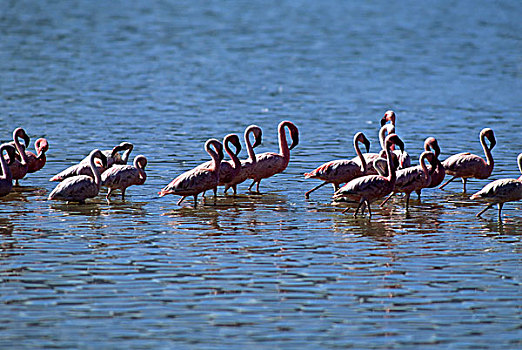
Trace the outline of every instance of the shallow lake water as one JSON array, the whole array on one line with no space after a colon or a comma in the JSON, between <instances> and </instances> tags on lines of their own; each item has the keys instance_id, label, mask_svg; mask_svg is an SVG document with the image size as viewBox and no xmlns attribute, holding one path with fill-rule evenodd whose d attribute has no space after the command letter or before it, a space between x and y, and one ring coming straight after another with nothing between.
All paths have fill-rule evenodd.
<instances>
[{"instance_id":1,"label":"shallow lake water","mask_svg":"<svg viewBox=\"0 0 522 350\"><path fill-rule=\"evenodd\" d=\"M521 347L522 309L521 265L522 203L505 204L501 223L494 208L478 219L474 216L484 205L468 198L491 180L471 180L465 195L458 180L441 189L424 190L421 202L413 195L408 215L399 196L381 209L374 203L372 220L341 213L347 204L331 204L332 186L322 187L305 200L304 193L320 183L302 176L326 161L355 156L351 141L357 130L366 133L375 152L380 118L388 108L397 112L397 131L416 163L426 136L436 136L442 149L441 159L464 151L484 155L477 136L483 127L493 128L496 137L494 179L519 177L516 158L522 150L521 102L522 52L522 3L474 1L385 2L311 1L161 1L61 2L21 0L0 2L0 120L3 124L0 140L8 142L15 127L23 126L33 141L44 136L50 143L46 168L21 180L21 186L0 201L0 348L244 349L427 348L475 349L482 348L514 349ZM277 151L277 124L291 119L300 129L300 141L285 172L261 182L261 195L248 194L249 182L239 185L239 196L210 196L196 210L189 199L180 207L175 196L158 197L157 192L179 174L209 159L202 146L207 139L242 132L250 123L263 128L263 142L256 152ZM135 144L131 158L142 153L149 159L146 184L129 188L124 203L117 196L109 206L102 195L84 205L46 201L55 184L47 179L87 155L93 148L110 149L123 140Z\"/></svg>"}]
</instances>

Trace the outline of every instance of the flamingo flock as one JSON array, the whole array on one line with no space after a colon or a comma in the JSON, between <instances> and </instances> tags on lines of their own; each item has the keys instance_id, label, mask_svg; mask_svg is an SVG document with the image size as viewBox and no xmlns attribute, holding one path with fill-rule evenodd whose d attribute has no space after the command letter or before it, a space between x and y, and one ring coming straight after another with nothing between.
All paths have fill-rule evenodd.
<instances>
[{"instance_id":1,"label":"flamingo flock","mask_svg":"<svg viewBox=\"0 0 522 350\"><path fill-rule=\"evenodd\" d=\"M316 179L323 182L305 193L305 199L309 198L311 193L327 184L332 184L334 191L332 198L334 202L352 202L356 204L355 217L368 211L368 218L372 216L371 203L382 198L381 208L397 193L404 193L406 213L409 209L410 194L415 191L420 199L422 190L439 186L443 190L446 185L458 178L462 179L464 193L468 178L486 179L491 176L494 166L492 150L496 144L494 131L485 127L478 136L486 158L469 153L457 153L443 161L439 159L441 150L437 140L431 136L426 139L417 166L412 165L411 158L404 148L404 142L396 133L397 115L389 109L382 118L379 139L381 150L377 153L370 153L370 140L360 131L353 136L353 146L356 154L354 158L329 161L304 174L305 179ZM246 128L243 135L248 156L245 160L239 157L242 148L239 136L235 134L227 134L221 143L216 137L205 141L204 150L212 159L178 175L158 193L160 197L170 194L181 196L176 204L181 205L185 198L191 196L194 201L193 207L197 208L199 195L212 189L215 202L219 186L224 186L224 194L232 187L233 196L237 196L237 186L249 179L253 181L248 188L249 193L260 194L260 181L285 171L290 161L290 151L299 144L299 130L292 121L281 121L277 127L278 151L256 154L254 149L261 144L263 135L261 127L252 124ZM47 199L83 203L88 199L98 197L102 187L107 187L106 201L110 205L113 192L120 189L123 202L127 188L134 185L143 185L148 177L146 173L147 159L144 155L135 156L132 166L127 164L134 145L129 142L123 142L108 150L94 149L83 159L51 177L50 181L59 182ZM13 130L13 141L0 145L0 196L6 196L29 174L40 170L46 165L46 153L49 149L49 142L43 137L34 142L35 153L26 150L30 143L30 138L23 128ZM499 220L503 220L501 210L505 203L522 199L522 175L517 179L503 179L493 181L471 196L471 200L481 199L489 204L476 215L480 216L487 210L497 203ZM518 166L522 174L522 152L517 159ZM441 186L446 174L453 176ZM366 153L361 152L359 144L364 144ZM229 160L224 160L224 153L228 154ZM351 209L350 204L343 212Z\"/></svg>"}]
</instances>

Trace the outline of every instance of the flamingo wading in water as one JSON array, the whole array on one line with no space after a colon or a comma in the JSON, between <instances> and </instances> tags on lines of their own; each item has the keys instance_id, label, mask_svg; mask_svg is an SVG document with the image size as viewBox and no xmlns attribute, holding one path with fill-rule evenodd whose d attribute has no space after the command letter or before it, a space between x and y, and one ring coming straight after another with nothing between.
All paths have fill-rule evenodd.
<instances>
[{"instance_id":1,"label":"flamingo wading in water","mask_svg":"<svg viewBox=\"0 0 522 350\"><path fill-rule=\"evenodd\" d=\"M84 204L86 199L96 197L100 191L101 185L101 174L95 164L95 157L101 160L103 167L107 167L107 158L100 150L96 149L89 154L89 162L94 178L87 175L80 175L69 177L58 184L54 190L49 195L48 200L63 200L69 202L79 202L80 204Z\"/></svg>"},{"instance_id":2,"label":"flamingo wading in water","mask_svg":"<svg viewBox=\"0 0 522 350\"><path fill-rule=\"evenodd\" d=\"M15 179L15 186L19 186L19 180L25 177L28 171L28 162L27 155L24 149L29 145L30 139L23 128L19 127L13 131L13 144L17 151L17 158L9 165L12 175L14 181ZM23 139L25 143L25 147L20 144L19 138Z\"/></svg>"},{"instance_id":3,"label":"flamingo wading in water","mask_svg":"<svg viewBox=\"0 0 522 350\"><path fill-rule=\"evenodd\" d=\"M479 136L480 142L483 148L486 157L486 161L482 158L469 152L456 154L446 159L442 164L445 170L445 173L452 176L452 178L443 184L439 189L443 189L447 184L460 177L463 183L463 192L466 192L466 183L468 178L487 179L491 174L494 166L494 162L491 151L496 144L496 140L492 129L488 128L481 129ZM487 138L490 142L490 146L488 147L485 140Z\"/></svg>"},{"instance_id":4,"label":"flamingo wading in water","mask_svg":"<svg viewBox=\"0 0 522 350\"><path fill-rule=\"evenodd\" d=\"M253 181L248 190L250 191L253 185L257 183L256 189L256 193L259 193L259 188L261 180L282 172L286 169L290 160L290 152L299 142L299 132L296 126L290 121L282 121L278 126L279 149L279 153L267 152L257 155L256 156L256 163L250 177ZM285 128L288 128L291 136L292 142L291 146L289 147L286 139Z\"/></svg>"},{"instance_id":5,"label":"flamingo wading in water","mask_svg":"<svg viewBox=\"0 0 522 350\"><path fill-rule=\"evenodd\" d=\"M260 145L262 140L262 129L256 125L251 125L247 127L244 133L244 137L245 143L247 147L247 151L249 156L247 159L240 161L240 169L238 173L229 181L225 183L225 187L224 192L226 193L230 187L231 189L232 187L234 196L237 194L237 185L243 182L249 178L252 174L255 165L257 161L255 153L254 148ZM253 134L255 140L253 146L250 140L250 134Z\"/></svg>"},{"instance_id":6,"label":"flamingo wading in water","mask_svg":"<svg viewBox=\"0 0 522 350\"><path fill-rule=\"evenodd\" d=\"M380 174L378 169L374 168L374 163L377 158L386 158L385 148L384 144L386 136L390 134L395 134L395 126L391 124L385 124L380 128L379 133L379 143L381 147L381 151L378 153L363 153L363 156L366 162L366 175L375 175ZM392 152L393 162L395 167L398 168L399 166L399 161L396 154ZM355 161L358 165L362 165L360 157L358 155L350 160ZM384 169L385 174L388 172Z\"/></svg>"},{"instance_id":7,"label":"flamingo wading in water","mask_svg":"<svg viewBox=\"0 0 522 350\"><path fill-rule=\"evenodd\" d=\"M194 200L194 208L197 208L197 197L199 193L212 189L219 183L219 174L221 162L224 157L222 144L216 139L208 139L205 144L205 149L212 159L212 166L208 168L197 167L182 174L177 177L158 193L160 197L170 194L179 195L183 197L176 203L180 205L187 196L193 196Z\"/></svg>"},{"instance_id":8,"label":"flamingo wading in water","mask_svg":"<svg viewBox=\"0 0 522 350\"><path fill-rule=\"evenodd\" d=\"M0 197L4 196L10 193L12 189L13 185L12 180L13 180L11 171L9 167L8 162L4 156L4 151L8 152L7 153L7 158L9 159L9 163L11 163L15 160L16 156L16 149L12 144L6 143L0 146L0 155L1 169L2 173L0 175Z\"/></svg>"},{"instance_id":9,"label":"flamingo wading in water","mask_svg":"<svg viewBox=\"0 0 522 350\"><path fill-rule=\"evenodd\" d=\"M366 174L367 166L366 161L359 147L358 143L363 142L368 153L371 144L362 132L359 132L355 134L353 141L353 145L361 163L359 164L352 160L344 159L330 161L320 166L311 172L303 174L306 179L311 178L322 180L324 182L305 193L305 198L309 198L309 194L328 183L332 183L335 191L339 190L339 185L350 181L355 178Z\"/></svg>"},{"instance_id":10,"label":"flamingo wading in water","mask_svg":"<svg viewBox=\"0 0 522 350\"><path fill-rule=\"evenodd\" d=\"M356 178L346 184L342 187L334 194L333 199L336 200L343 198L348 198L349 200L358 201L359 203L354 215L356 217L360 208L365 204L368 208L369 216L371 219L371 214L370 203L391 193L394 189L396 178L396 172L393 164L391 147L394 143L399 146L401 150L404 149L404 145L401 139L395 134L391 134L386 137L385 144L385 149L387 157L388 173L387 177L380 175L368 175ZM349 207L342 211L345 212L349 209Z\"/></svg>"},{"instance_id":11,"label":"flamingo wading in water","mask_svg":"<svg viewBox=\"0 0 522 350\"><path fill-rule=\"evenodd\" d=\"M147 176L145 170L147 163L147 159L144 155L139 155L134 158L133 165L124 165L118 164L114 165L101 174L102 186L108 187L108 192L106 196L107 203L110 204L110 197L113 190L121 189L122 196L122 200L125 200L125 190L132 185L141 185L145 183Z\"/></svg>"},{"instance_id":12,"label":"flamingo wading in water","mask_svg":"<svg viewBox=\"0 0 522 350\"><path fill-rule=\"evenodd\" d=\"M46 162L46 152L48 151L49 147L48 141L44 138L40 138L35 141L34 147L35 147L36 154L29 151L25 151L27 156L28 164L28 173L33 173L43 168Z\"/></svg>"},{"instance_id":13,"label":"flamingo wading in water","mask_svg":"<svg viewBox=\"0 0 522 350\"><path fill-rule=\"evenodd\" d=\"M496 203L498 207L498 217L500 222L502 219L501 211L504 203L514 201L522 200L522 175L517 179L502 179L496 180L486 185L479 191L471 196L470 199L482 199L490 203L475 216L479 217ZM517 156L517 161L520 172L522 173L522 152Z\"/></svg>"},{"instance_id":14,"label":"flamingo wading in water","mask_svg":"<svg viewBox=\"0 0 522 350\"><path fill-rule=\"evenodd\" d=\"M411 159L410 155L406 152L401 152L393 151L397 157L399 164L398 170L399 169L403 169L411 166ZM381 127L385 125L388 121L395 127L396 125L396 115L394 111L392 110L387 110L381 120ZM394 150L394 148L391 149Z\"/></svg>"},{"instance_id":15,"label":"flamingo wading in water","mask_svg":"<svg viewBox=\"0 0 522 350\"><path fill-rule=\"evenodd\" d=\"M224 137L223 142L224 149L231 159L230 161L221 160L219 175L219 181L217 186L213 189L214 193L214 196L217 196L217 188L219 186L223 186L227 183L233 180L237 175L241 169L241 162L237 156L241 150L241 146L239 138L236 134L229 134ZM208 161L198 166L204 168L208 168L212 166L212 161ZM235 148L235 152L231 151L230 144L232 144ZM203 196L206 194L203 192Z\"/></svg>"}]
</instances>

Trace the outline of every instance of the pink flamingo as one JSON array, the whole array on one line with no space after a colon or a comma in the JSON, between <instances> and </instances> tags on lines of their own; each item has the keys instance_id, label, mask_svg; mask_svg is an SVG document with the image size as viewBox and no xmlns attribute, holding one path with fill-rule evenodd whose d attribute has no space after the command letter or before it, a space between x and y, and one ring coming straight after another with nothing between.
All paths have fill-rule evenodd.
<instances>
[{"instance_id":1,"label":"pink flamingo","mask_svg":"<svg viewBox=\"0 0 522 350\"><path fill-rule=\"evenodd\" d=\"M219 175L219 179L218 186L223 186L233 180L233 179L239 172L241 168L241 162L237 156L241 150L241 146L239 137L235 134L229 134L224 137L223 141L224 149L231 159L230 161L221 161ZM208 168L212 166L212 161L208 161L198 166L197 168ZM214 193L214 196L217 196L217 186L213 189ZM232 144L235 148L235 152L231 151L230 144ZM205 196L205 192L203 192L203 196Z\"/></svg>"},{"instance_id":2,"label":"pink flamingo","mask_svg":"<svg viewBox=\"0 0 522 350\"><path fill-rule=\"evenodd\" d=\"M183 197L177 203L179 206L186 197L192 195L194 198L194 208L197 208L197 197L199 193L212 189L219 183L219 174L221 162L224 156L222 143L215 139L209 139L205 144L205 149L212 159L212 166L209 168L203 168L197 167L182 174L177 177L158 193L160 197L170 194L179 195Z\"/></svg>"},{"instance_id":3,"label":"pink flamingo","mask_svg":"<svg viewBox=\"0 0 522 350\"><path fill-rule=\"evenodd\" d=\"M133 148L133 144L127 142L123 142L109 150L101 151L107 159L107 166L102 166L98 161L94 162L99 172L102 173L114 164L126 164L129 156ZM77 164L69 167L53 177L48 181L62 181L69 177L80 175L84 175L93 176L92 169L91 171L89 155ZM125 151L122 157L118 152L125 150Z\"/></svg>"},{"instance_id":4,"label":"pink flamingo","mask_svg":"<svg viewBox=\"0 0 522 350\"><path fill-rule=\"evenodd\" d=\"M395 126L391 124L385 124L380 128L379 135L379 142L382 150L378 153L363 153L363 156L366 162L367 166L366 175L375 175L380 174L378 169L374 168L374 161L379 158L385 158L386 154L384 149L384 145L385 139L387 135L395 133ZM399 161L396 154L392 153L393 162L395 167L398 168L399 166ZM361 160L358 156L350 159L360 166L362 165ZM384 170L386 174L386 169L384 169Z\"/></svg>"},{"instance_id":5,"label":"pink flamingo","mask_svg":"<svg viewBox=\"0 0 522 350\"><path fill-rule=\"evenodd\" d=\"M335 191L338 191L340 183L346 183L357 177L362 176L366 174L367 166L366 161L359 147L358 143L361 142L365 145L368 153L371 144L362 132L359 132L354 135L353 144L356 152L360 160L360 165L353 160L343 159L330 161L320 166L311 172L304 174L305 179L312 178L318 179L323 181L321 184L306 192L305 194L305 198L309 198L309 194L330 182L333 186Z\"/></svg>"},{"instance_id":6,"label":"pink flamingo","mask_svg":"<svg viewBox=\"0 0 522 350\"><path fill-rule=\"evenodd\" d=\"M20 128L15 129L13 133L13 139L14 145L18 153L17 159L16 159L9 165L12 175L12 176L15 181L15 186L19 186L19 180L25 177L28 171L28 161L25 149L29 145L30 140L24 129ZM23 138L25 142L25 148L20 143L19 138Z\"/></svg>"},{"instance_id":7,"label":"pink flamingo","mask_svg":"<svg viewBox=\"0 0 522 350\"><path fill-rule=\"evenodd\" d=\"M397 157L399 162L399 166L398 169L403 169L411 166L411 159L410 155L406 152L400 152L394 151ZM396 124L396 115L394 111L392 110L387 110L381 120L381 126L383 126L389 121L394 127ZM394 150L394 148L391 149Z\"/></svg>"},{"instance_id":8,"label":"pink flamingo","mask_svg":"<svg viewBox=\"0 0 522 350\"><path fill-rule=\"evenodd\" d=\"M426 160L430 161L432 173L436 168L436 163L437 159L434 153L429 151L424 151L419 158L419 164L420 165L399 170L396 173L396 182L393 191L387 199L381 204L381 208L395 193L405 193L406 207L406 213L409 209L409 201L411 192L415 191L420 195L421 190L429 185L432 179L430 171L426 164Z\"/></svg>"},{"instance_id":9,"label":"pink flamingo","mask_svg":"<svg viewBox=\"0 0 522 350\"><path fill-rule=\"evenodd\" d=\"M254 184L257 184L255 193L259 193L259 186L261 180L282 172L286 169L290 159L290 151L299 143L299 133L297 128L291 121L283 121L278 125L279 149L279 153L267 152L257 155L256 156L256 163L250 176L253 181L248 190L250 191ZM288 147L285 131L285 127L289 129L290 135L292 139L292 143L290 147Z\"/></svg>"},{"instance_id":10,"label":"pink flamingo","mask_svg":"<svg viewBox=\"0 0 522 350\"><path fill-rule=\"evenodd\" d=\"M439 158L440 152L440 148L437 140L433 137L427 137L424 143L424 151L433 151L435 158L435 168L430 170L431 176L431 180L429 184L426 188L432 188L436 187L440 185L444 179L446 174L442 163ZM420 192L417 193L420 199Z\"/></svg>"},{"instance_id":11,"label":"pink flamingo","mask_svg":"<svg viewBox=\"0 0 522 350\"><path fill-rule=\"evenodd\" d=\"M496 140L492 129L488 128L483 128L480 133L479 138L486 157L486 162L480 157L469 152L456 154L442 162L446 174L454 176L439 188L442 189L456 178L462 178L463 186L463 192L466 192L466 183L468 178L487 179L491 174L494 166L494 162L491 151L496 144ZM485 141L486 137L490 142L490 147L487 146Z\"/></svg>"},{"instance_id":12,"label":"pink flamingo","mask_svg":"<svg viewBox=\"0 0 522 350\"><path fill-rule=\"evenodd\" d=\"M40 138L35 141L34 147L35 147L36 154L29 151L26 151L28 162L28 173L33 173L43 168L46 162L46 152L48 151L49 147L48 141L44 138Z\"/></svg>"},{"instance_id":13,"label":"pink flamingo","mask_svg":"<svg viewBox=\"0 0 522 350\"><path fill-rule=\"evenodd\" d=\"M496 203L498 207L498 217L500 222L502 220L501 211L504 203L514 201L522 200L522 175L517 179L502 179L496 180L486 185L479 191L471 196L470 199L483 199L490 203L475 216L479 217ZM517 161L520 172L522 173L522 152L517 156Z\"/></svg>"},{"instance_id":14,"label":"pink flamingo","mask_svg":"<svg viewBox=\"0 0 522 350\"><path fill-rule=\"evenodd\" d=\"M9 159L9 163L11 163L15 160L16 156L16 149L11 144L5 143L0 146L0 154L1 170L2 172L0 176L0 197L4 196L10 193L12 189L13 185L12 180L12 174L7 161L4 157L4 151L8 152L7 153L7 158Z\"/></svg>"},{"instance_id":15,"label":"pink flamingo","mask_svg":"<svg viewBox=\"0 0 522 350\"><path fill-rule=\"evenodd\" d=\"M118 164L114 165L100 175L102 183L101 185L109 188L106 197L107 203L110 204L110 197L113 190L121 189L122 195L122 200L125 200L125 192L127 188L133 185L141 185L145 183L147 177L145 170L147 163L146 157L142 155L138 155L134 159L133 165L124 165Z\"/></svg>"},{"instance_id":16,"label":"pink flamingo","mask_svg":"<svg viewBox=\"0 0 522 350\"><path fill-rule=\"evenodd\" d=\"M101 175L95 164L95 158L99 158L105 168L107 164L107 158L100 150L96 149L89 154L89 161L92 172L94 174L94 178L87 175L79 175L70 177L59 183L49 195L48 200L63 200L69 202L79 202L80 204L84 204L86 199L96 197L100 191L101 185Z\"/></svg>"},{"instance_id":17,"label":"pink flamingo","mask_svg":"<svg viewBox=\"0 0 522 350\"><path fill-rule=\"evenodd\" d=\"M247 127L244 133L244 137L245 143L247 147L247 151L249 156L247 159L240 161L241 166L239 171L237 175L227 182L225 182L225 188L224 192L226 193L230 187L233 189L233 195L235 196L237 193L237 185L243 182L252 176L253 170L257 161L255 153L254 148L261 144L262 138L262 129L255 125L251 125ZM253 134L255 142L253 146L250 140L250 134Z\"/></svg>"},{"instance_id":18,"label":"pink flamingo","mask_svg":"<svg viewBox=\"0 0 522 350\"><path fill-rule=\"evenodd\" d=\"M404 150L404 145L401 139L395 134L391 134L386 137L385 142L385 150L387 155L388 173L387 177L380 175L368 175L356 178L346 184L337 191L332 198L335 200L346 197L350 200L358 201L359 203L354 215L355 218L363 204L368 207L369 216L371 219L371 214L370 203L389 194L393 191L396 179L396 172L393 165L391 148L394 143ZM342 211L345 212L349 209L349 207Z\"/></svg>"}]
</instances>

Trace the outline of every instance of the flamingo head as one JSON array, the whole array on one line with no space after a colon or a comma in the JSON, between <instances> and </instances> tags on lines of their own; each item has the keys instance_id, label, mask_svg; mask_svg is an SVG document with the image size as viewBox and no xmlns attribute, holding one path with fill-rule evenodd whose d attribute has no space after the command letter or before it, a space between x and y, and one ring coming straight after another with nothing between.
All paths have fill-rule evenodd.
<instances>
[{"instance_id":1,"label":"flamingo head","mask_svg":"<svg viewBox=\"0 0 522 350\"><path fill-rule=\"evenodd\" d=\"M361 142L365 145L366 151L367 152L369 152L370 148L370 142L362 132L358 132L355 136L354 138L356 142Z\"/></svg>"},{"instance_id":2,"label":"flamingo head","mask_svg":"<svg viewBox=\"0 0 522 350\"><path fill-rule=\"evenodd\" d=\"M235 148L235 154L237 157L242 148L241 145L240 140L238 135L234 134L228 134L224 139L223 144L228 145L228 143L232 144Z\"/></svg>"},{"instance_id":3,"label":"flamingo head","mask_svg":"<svg viewBox=\"0 0 522 350\"><path fill-rule=\"evenodd\" d=\"M424 143L424 147L425 151L430 151L433 149L435 155L437 158L440 154L440 148L438 144L438 141L433 137L427 137Z\"/></svg>"},{"instance_id":4,"label":"flamingo head","mask_svg":"<svg viewBox=\"0 0 522 350\"><path fill-rule=\"evenodd\" d=\"M147 158L143 155L137 155L134 159L134 167L144 170L148 163Z\"/></svg>"},{"instance_id":5,"label":"flamingo head","mask_svg":"<svg viewBox=\"0 0 522 350\"><path fill-rule=\"evenodd\" d=\"M111 152L111 158L114 158L117 153L121 151L128 151L128 152L132 151L133 147L134 147L132 143L128 142L121 142L121 143L113 148Z\"/></svg>"},{"instance_id":6,"label":"flamingo head","mask_svg":"<svg viewBox=\"0 0 522 350\"><path fill-rule=\"evenodd\" d=\"M212 146L214 150L214 153L216 153L218 157L218 161L220 162L224 159L223 146L221 142L216 139L208 139L205 144L205 149L210 155L211 153L211 149L210 147Z\"/></svg>"},{"instance_id":7,"label":"flamingo head","mask_svg":"<svg viewBox=\"0 0 522 350\"><path fill-rule=\"evenodd\" d=\"M489 128L483 128L480 134L481 137L486 137L490 142L490 151L496 145L496 141L493 130Z\"/></svg>"},{"instance_id":8,"label":"flamingo head","mask_svg":"<svg viewBox=\"0 0 522 350\"><path fill-rule=\"evenodd\" d=\"M430 176L433 174L436 169L437 165L437 154L431 151L424 151L423 153L430 164L431 166L430 173L429 171Z\"/></svg>"},{"instance_id":9,"label":"flamingo head","mask_svg":"<svg viewBox=\"0 0 522 350\"><path fill-rule=\"evenodd\" d=\"M20 128L15 129L13 133L13 139L22 138L24 139L26 149L29 146L30 140L29 136L28 136L23 128L19 127Z\"/></svg>"},{"instance_id":10,"label":"flamingo head","mask_svg":"<svg viewBox=\"0 0 522 350\"><path fill-rule=\"evenodd\" d=\"M394 134L391 134L387 136L385 140L385 147L386 149L391 148L392 145L396 145L400 147L401 152L404 152L404 144L402 140L400 139L398 135Z\"/></svg>"},{"instance_id":11,"label":"flamingo head","mask_svg":"<svg viewBox=\"0 0 522 350\"><path fill-rule=\"evenodd\" d=\"M48 151L49 147L48 141L44 138L40 138L35 141L35 149L37 152L37 157L39 157L43 154Z\"/></svg>"},{"instance_id":12,"label":"flamingo head","mask_svg":"<svg viewBox=\"0 0 522 350\"><path fill-rule=\"evenodd\" d=\"M91 157L95 157L99 159L101 161L102 165L103 168L107 168L107 157L98 149L96 149L91 152Z\"/></svg>"},{"instance_id":13,"label":"flamingo head","mask_svg":"<svg viewBox=\"0 0 522 350\"><path fill-rule=\"evenodd\" d=\"M384 126L389 120L391 123L391 124L395 125L396 116L393 110L387 110L381 120L381 127Z\"/></svg>"}]
</instances>

